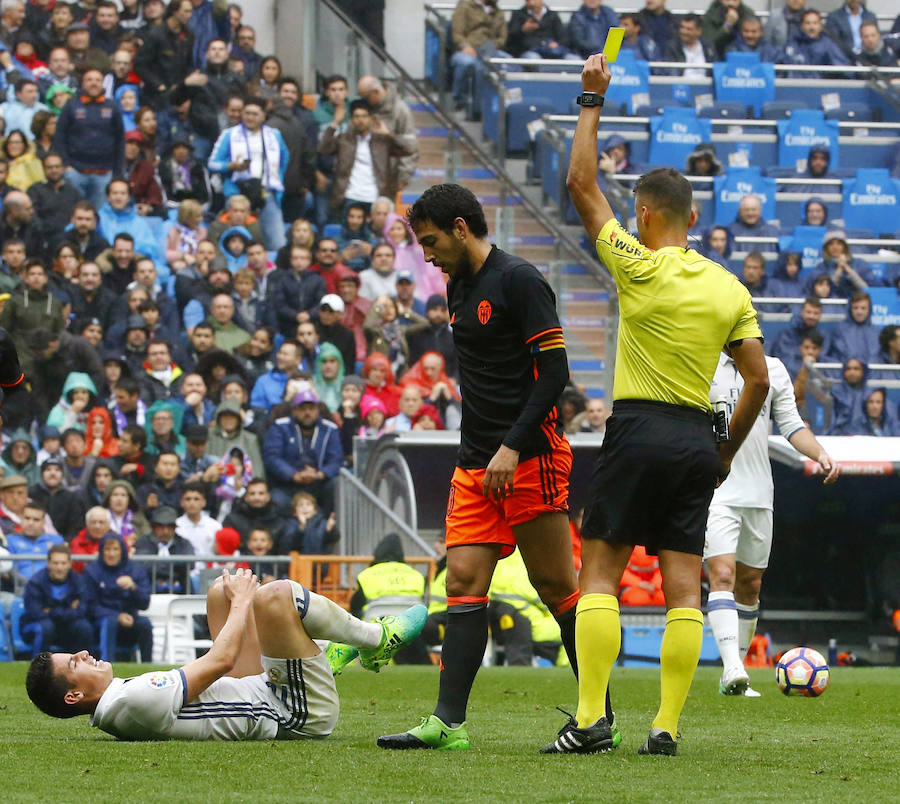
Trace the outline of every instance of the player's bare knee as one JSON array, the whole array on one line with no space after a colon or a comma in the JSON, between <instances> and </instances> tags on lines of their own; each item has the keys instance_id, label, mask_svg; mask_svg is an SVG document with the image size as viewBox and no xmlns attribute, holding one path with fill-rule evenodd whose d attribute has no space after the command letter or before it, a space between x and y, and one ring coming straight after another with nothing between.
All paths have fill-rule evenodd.
<instances>
[{"instance_id":1,"label":"player's bare knee","mask_svg":"<svg viewBox=\"0 0 900 804\"><path fill-rule=\"evenodd\" d=\"M254 592L253 603L255 614L273 613L282 608L292 606L290 583L285 580L277 580L261 586Z\"/></svg>"},{"instance_id":2,"label":"player's bare knee","mask_svg":"<svg viewBox=\"0 0 900 804\"><path fill-rule=\"evenodd\" d=\"M707 567L710 583L711 591L732 591L735 587L735 572L733 567L723 562L709 562Z\"/></svg>"},{"instance_id":3,"label":"player's bare knee","mask_svg":"<svg viewBox=\"0 0 900 804\"><path fill-rule=\"evenodd\" d=\"M452 571L448 570L446 588L448 597L475 596L481 596L487 594L487 590L482 583L478 572L472 571L465 567L463 568L457 568Z\"/></svg>"},{"instance_id":4,"label":"player's bare knee","mask_svg":"<svg viewBox=\"0 0 900 804\"><path fill-rule=\"evenodd\" d=\"M218 576L210 586L207 592L208 599L211 598L224 597L224 580L222 576Z\"/></svg>"},{"instance_id":5,"label":"player's bare knee","mask_svg":"<svg viewBox=\"0 0 900 804\"><path fill-rule=\"evenodd\" d=\"M752 603L758 600L761 587L761 576L757 575L746 577L742 577L739 575L736 580L735 585L735 595L736 599L740 599L740 602L747 602Z\"/></svg>"},{"instance_id":6,"label":"player's bare knee","mask_svg":"<svg viewBox=\"0 0 900 804\"><path fill-rule=\"evenodd\" d=\"M545 577L536 573L529 577L531 582L541 599L551 612L556 610L560 603L575 592L576 586L567 579L563 579L551 577Z\"/></svg>"}]
</instances>

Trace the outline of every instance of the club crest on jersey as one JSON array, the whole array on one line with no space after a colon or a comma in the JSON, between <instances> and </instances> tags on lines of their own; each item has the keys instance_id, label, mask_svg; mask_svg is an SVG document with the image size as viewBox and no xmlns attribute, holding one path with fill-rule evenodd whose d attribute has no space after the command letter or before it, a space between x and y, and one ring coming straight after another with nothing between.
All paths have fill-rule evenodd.
<instances>
[{"instance_id":1,"label":"club crest on jersey","mask_svg":"<svg viewBox=\"0 0 900 804\"><path fill-rule=\"evenodd\" d=\"M492 314L492 304L487 300L482 300L479 304L477 310L477 318L482 325L486 325L490 319Z\"/></svg>"},{"instance_id":2,"label":"club crest on jersey","mask_svg":"<svg viewBox=\"0 0 900 804\"><path fill-rule=\"evenodd\" d=\"M270 681L274 684L280 684L282 676L281 671L277 668L274 667L269 669L268 674Z\"/></svg>"},{"instance_id":3,"label":"club crest on jersey","mask_svg":"<svg viewBox=\"0 0 900 804\"><path fill-rule=\"evenodd\" d=\"M162 689L169 686L173 686L175 684L175 680L169 675L161 673L154 673L149 675L147 680L150 687L157 689Z\"/></svg>"}]
</instances>

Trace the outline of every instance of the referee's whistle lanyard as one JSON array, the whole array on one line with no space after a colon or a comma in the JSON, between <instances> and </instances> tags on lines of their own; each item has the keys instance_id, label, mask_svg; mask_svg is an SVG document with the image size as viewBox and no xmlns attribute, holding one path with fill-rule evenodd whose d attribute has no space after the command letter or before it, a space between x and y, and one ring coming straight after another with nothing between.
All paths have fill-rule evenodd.
<instances>
[{"instance_id":1,"label":"referee's whistle lanyard","mask_svg":"<svg viewBox=\"0 0 900 804\"><path fill-rule=\"evenodd\" d=\"M264 188L267 187L266 178L267 178L268 166L265 142L264 130L264 125L259 128L262 151L262 172L261 181ZM241 126L242 133L245 140L248 161L252 161L252 157L248 133L245 125L242 121ZM252 178L251 170L248 166L248 172Z\"/></svg>"}]
</instances>

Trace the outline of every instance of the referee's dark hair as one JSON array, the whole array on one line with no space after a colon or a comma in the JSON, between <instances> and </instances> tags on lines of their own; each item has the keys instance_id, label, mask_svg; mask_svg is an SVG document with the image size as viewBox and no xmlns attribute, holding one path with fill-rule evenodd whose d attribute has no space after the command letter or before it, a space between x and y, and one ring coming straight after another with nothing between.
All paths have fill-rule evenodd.
<instances>
[{"instance_id":1,"label":"referee's dark hair","mask_svg":"<svg viewBox=\"0 0 900 804\"><path fill-rule=\"evenodd\" d=\"M455 219L461 218L465 221L470 232L477 238L487 237L488 230L484 211L475 194L461 185L445 183L429 187L410 208L407 214L408 223L414 228L418 225L429 221L446 234L452 233Z\"/></svg>"},{"instance_id":2,"label":"referee's dark hair","mask_svg":"<svg viewBox=\"0 0 900 804\"><path fill-rule=\"evenodd\" d=\"M633 192L635 196L650 201L652 206L661 211L669 221L687 224L690 220L692 205L692 188L687 179L674 168L658 168L643 175L634 186Z\"/></svg>"}]
</instances>

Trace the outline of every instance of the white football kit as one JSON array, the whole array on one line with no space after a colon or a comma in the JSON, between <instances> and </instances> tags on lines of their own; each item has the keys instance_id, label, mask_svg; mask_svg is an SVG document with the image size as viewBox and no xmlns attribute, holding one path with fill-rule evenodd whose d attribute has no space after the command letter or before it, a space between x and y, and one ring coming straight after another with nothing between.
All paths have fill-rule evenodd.
<instances>
[{"instance_id":1,"label":"white football kit","mask_svg":"<svg viewBox=\"0 0 900 804\"><path fill-rule=\"evenodd\" d=\"M738 562L762 570L767 566L772 543L774 486L768 452L769 420L773 418L783 436L788 439L805 426L797 410L793 386L789 375L780 359L767 356L766 361L769 374L770 388L758 417L733 460L730 475L715 492L709 509L704 558L734 553ZM710 391L710 400L713 404L721 397L726 397L729 421L745 383L733 360L721 353Z\"/></svg>"},{"instance_id":2,"label":"white football kit","mask_svg":"<svg viewBox=\"0 0 900 804\"><path fill-rule=\"evenodd\" d=\"M262 657L263 673L242 678L221 677L192 701L187 702L187 687L183 670L155 671L126 679L115 678L102 696L90 721L92 725L122 740L190 739L197 740L250 740L320 738L328 736L335 727L339 712L338 695L329 663L323 651L314 657L289 659Z\"/></svg>"}]
</instances>

